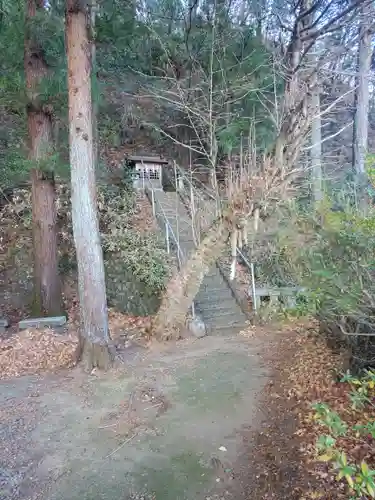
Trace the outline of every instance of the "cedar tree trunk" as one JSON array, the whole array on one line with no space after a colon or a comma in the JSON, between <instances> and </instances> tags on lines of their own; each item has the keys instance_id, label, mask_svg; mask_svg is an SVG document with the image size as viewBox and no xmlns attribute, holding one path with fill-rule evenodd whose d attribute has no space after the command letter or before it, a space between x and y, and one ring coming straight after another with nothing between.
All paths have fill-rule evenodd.
<instances>
[{"instance_id":1,"label":"cedar tree trunk","mask_svg":"<svg viewBox=\"0 0 375 500\"><path fill-rule=\"evenodd\" d=\"M69 124L73 232L77 256L80 306L81 312L81 354L87 369L98 368L107 369L113 360L111 343L109 333L103 256L100 239L96 199L96 187L94 161L92 115L91 74L91 48L88 33L88 8L83 1L67 0L66 7L66 35L68 63Z\"/></svg>"},{"instance_id":2,"label":"cedar tree trunk","mask_svg":"<svg viewBox=\"0 0 375 500\"><path fill-rule=\"evenodd\" d=\"M38 11L44 9L43 0L27 0L26 19L25 52L24 56L27 96L28 94L27 114L29 145L29 159L34 163L31 173L34 256L34 314L39 315L54 316L62 313L62 303L61 286L58 267L57 234L54 175L52 171L48 171L48 159L53 149L51 108L40 102L38 95L38 86L49 71L43 57L43 49L38 45L29 22L35 17Z\"/></svg>"}]
</instances>

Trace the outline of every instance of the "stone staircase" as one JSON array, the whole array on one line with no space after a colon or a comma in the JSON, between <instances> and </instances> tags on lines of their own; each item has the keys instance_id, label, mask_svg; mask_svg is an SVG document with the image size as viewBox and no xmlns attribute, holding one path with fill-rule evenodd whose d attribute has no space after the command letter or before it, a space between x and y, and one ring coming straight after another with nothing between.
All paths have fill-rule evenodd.
<instances>
[{"instance_id":1,"label":"stone staircase","mask_svg":"<svg viewBox=\"0 0 375 500\"><path fill-rule=\"evenodd\" d=\"M238 304L230 288L223 277L218 267L215 264L210 270L203 282L194 302L195 306L195 312L201 316L206 325L208 332L223 336L229 334L237 333L246 326L247 317ZM174 234L175 238L178 238L180 247L186 258L195 248L190 215L180 199L177 201L175 192L165 192L160 190L154 191L155 207L155 212L158 222L163 229L165 225L165 218L167 219ZM170 237L171 243L173 245L173 237Z\"/></svg>"}]
</instances>

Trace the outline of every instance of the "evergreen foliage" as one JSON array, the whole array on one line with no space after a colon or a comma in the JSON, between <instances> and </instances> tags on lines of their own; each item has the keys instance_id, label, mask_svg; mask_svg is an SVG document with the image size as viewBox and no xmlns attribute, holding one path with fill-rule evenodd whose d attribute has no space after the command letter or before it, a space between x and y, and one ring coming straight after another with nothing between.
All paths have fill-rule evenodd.
<instances>
[{"instance_id":1,"label":"evergreen foliage","mask_svg":"<svg viewBox=\"0 0 375 500\"><path fill-rule=\"evenodd\" d=\"M243 143L249 140L249 130L260 154L273 143L279 124L274 116L285 82L282 75L274 70L269 46L261 35L259 24L264 17L258 13L261 2L249 2L247 15L221 1L206 0L189 6L187 15L185 2L169 0L148 0L144 2L112 1L106 0L98 6L94 35L97 48L96 70L99 79L93 90L99 105L98 125L102 149L123 144L124 128L147 126L148 138L155 142L165 140L164 146L171 147L171 137L180 142L192 141L202 153L210 149L209 124L203 122L209 114L214 125L213 135L218 152L218 161L231 153L238 153ZM0 160L2 165L0 180L2 189L27 178L31 165L26 159L25 104L26 100L23 58L25 32L24 1L1 0L0 17L0 107ZM58 128L56 151L49 164L58 174L67 177L67 97L64 28L64 1L53 0L46 11L36 16L30 27L30 36L41 49L49 70L38 90L40 101L51 109ZM371 243L369 234L351 226L326 235L327 227L314 228L316 236L323 245L315 255L309 283L313 284L313 268L320 269L329 262L336 262L330 276L345 281L345 286L354 287L353 273L357 271L344 259L352 259L346 252L354 251L357 259ZM267 275L274 278L275 284L293 284L296 280L285 261L291 258L282 243L277 243L278 253L271 255ZM282 17L288 15L287 2L275 1L274 6ZM336 84L333 78L323 86L326 95ZM353 66L353 61L346 54L342 68L347 69ZM159 267L159 256L155 256L155 276L162 276ZM350 205L355 205L354 188L350 183ZM127 238L125 243L119 243L119 250L124 251L131 239ZM183 127L189 131L188 136L178 135ZM137 245L147 253L149 248L138 241ZM161 281L156 277L152 286L160 287ZM174 92L175 98L167 100L168 92ZM141 99L152 96L146 106ZM311 255L304 255L305 262L311 262ZM320 283L325 283L326 277L319 276ZM325 302L331 295L325 290ZM276 266L280 272L278 276L273 272ZM137 104L127 102L138 98ZM341 184L338 196L344 192ZM334 307L344 307L336 301ZM349 199L347 189L343 198ZM114 240L104 244L114 245ZM148 253L143 260L151 258Z\"/></svg>"}]
</instances>

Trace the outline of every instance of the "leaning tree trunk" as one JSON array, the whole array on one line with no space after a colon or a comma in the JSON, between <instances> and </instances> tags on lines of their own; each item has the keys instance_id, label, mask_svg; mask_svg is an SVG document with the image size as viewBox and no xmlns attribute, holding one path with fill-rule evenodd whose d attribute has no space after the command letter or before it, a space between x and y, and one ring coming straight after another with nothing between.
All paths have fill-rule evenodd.
<instances>
[{"instance_id":1,"label":"leaning tree trunk","mask_svg":"<svg viewBox=\"0 0 375 500\"><path fill-rule=\"evenodd\" d=\"M41 82L48 72L48 68L43 56L43 49L36 43L36 37L33 33L31 21L36 15L38 11L44 11L44 0L27 0L27 26L25 40L25 52L24 57L27 93L28 97L27 114L29 145L29 158L34 166L31 173L34 256L34 314L51 316L61 314L62 310L62 303L61 286L58 267L57 234L54 175L52 171L48 169L49 156L53 150L51 109L46 105L41 103L38 97L38 88Z\"/></svg>"},{"instance_id":2,"label":"leaning tree trunk","mask_svg":"<svg viewBox=\"0 0 375 500\"><path fill-rule=\"evenodd\" d=\"M100 239L96 199L96 187L94 161L92 115L91 74L91 49L88 35L87 14L88 10L84 3L73 0L67 0L66 11L66 33L68 64L69 124L73 232L77 257L79 294L81 314L81 356L85 363L87 369L98 368L107 369L113 360L111 343L109 333L103 256Z\"/></svg>"},{"instance_id":3,"label":"leaning tree trunk","mask_svg":"<svg viewBox=\"0 0 375 500\"><path fill-rule=\"evenodd\" d=\"M179 338L181 330L184 326L187 314L208 270L211 266L224 251L227 245L229 235L229 231L224 221L221 219L215 222L209 230L197 248L180 270L170 281L165 292L158 312L151 324L151 333L160 340L166 340L174 338Z\"/></svg>"}]
</instances>

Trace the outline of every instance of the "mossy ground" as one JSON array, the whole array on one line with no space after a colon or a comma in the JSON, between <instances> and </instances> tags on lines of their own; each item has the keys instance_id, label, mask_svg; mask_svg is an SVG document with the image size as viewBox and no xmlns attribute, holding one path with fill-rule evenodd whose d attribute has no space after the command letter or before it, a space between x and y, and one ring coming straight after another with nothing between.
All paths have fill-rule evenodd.
<instances>
[{"instance_id":1,"label":"mossy ground","mask_svg":"<svg viewBox=\"0 0 375 500\"><path fill-rule=\"evenodd\" d=\"M262 365L258 341L238 337L228 338L207 337L198 341L184 341L175 346L142 351L120 369L109 373L88 375L77 369L73 372L42 378L23 378L1 383L0 388L0 403L2 410L2 444L0 454L0 477L4 478L0 497L13 499L36 498L55 500L112 500L140 498L162 500L189 500L204 499L213 486L229 480L231 468L242 442L239 431L243 425L255 425L256 396L267 379L267 369Z\"/></svg>"}]
</instances>

